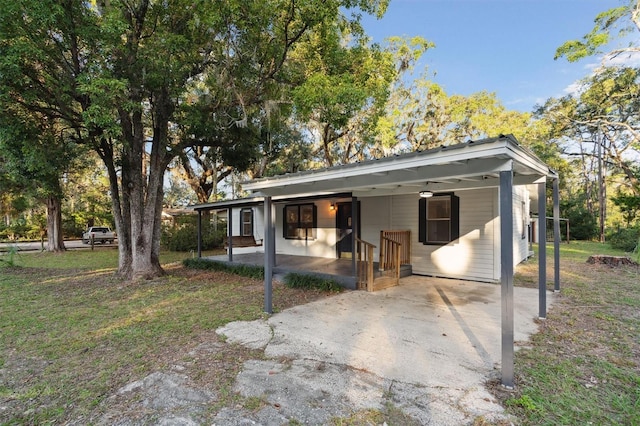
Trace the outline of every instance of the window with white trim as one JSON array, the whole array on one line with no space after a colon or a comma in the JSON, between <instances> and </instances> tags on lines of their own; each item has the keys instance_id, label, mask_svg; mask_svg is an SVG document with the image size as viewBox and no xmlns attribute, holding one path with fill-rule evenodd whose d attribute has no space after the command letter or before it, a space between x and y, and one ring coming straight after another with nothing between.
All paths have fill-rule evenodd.
<instances>
[{"instance_id":1,"label":"window with white trim","mask_svg":"<svg viewBox=\"0 0 640 426\"><path fill-rule=\"evenodd\" d=\"M254 228L253 223L253 210L249 208L243 208L241 211L241 222L240 227L241 225L240 234L242 236L253 236L253 232Z\"/></svg>"}]
</instances>

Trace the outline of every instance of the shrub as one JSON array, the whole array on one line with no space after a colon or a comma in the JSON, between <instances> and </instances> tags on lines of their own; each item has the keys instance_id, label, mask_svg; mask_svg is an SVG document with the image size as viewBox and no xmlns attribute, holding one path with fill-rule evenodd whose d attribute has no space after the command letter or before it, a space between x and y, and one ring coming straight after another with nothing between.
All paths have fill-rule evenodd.
<instances>
[{"instance_id":1,"label":"shrub","mask_svg":"<svg viewBox=\"0 0 640 426\"><path fill-rule=\"evenodd\" d=\"M161 239L162 244L169 250L174 251L188 251L197 249L197 224L186 223L180 227L163 228ZM202 231L202 249L205 250L222 247L223 239L225 231L217 231L213 226L203 226Z\"/></svg>"},{"instance_id":2,"label":"shrub","mask_svg":"<svg viewBox=\"0 0 640 426\"><path fill-rule=\"evenodd\" d=\"M560 207L562 217L569 219L570 227L571 240L590 240L594 238L598 235L598 225L596 216L585 208L585 200L584 195L582 195L568 200L562 201ZM561 227L562 238L566 238L566 231L564 227Z\"/></svg>"},{"instance_id":3,"label":"shrub","mask_svg":"<svg viewBox=\"0 0 640 426\"><path fill-rule=\"evenodd\" d=\"M10 246L5 253L0 254L0 261L8 266L17 266L16 261L19 255L17 246Z\"/></svg>"},{"instance_id":4,"label":"shrub","mask_svg":"<svg viewBox=\"0 0 640 426\"><path fill-rule=\"evenodd\" d=\"M264 279L264 267L255 265L235 264L200 258L190 258L183 260L183 265L188 268L221 271L256 279Z\"/></svg>"},{"instance_id":5,"label":"shrub","mask_svg":"<svg viewBox=\"0 0 640 426\"><path fill-rule=\"evenodd\" d=\"M626 252L632 252L636 247L639 243L640 235L640 229L636 228L624 228L626 229L621 229L614 233L608 236L608 241L612 248L618 249L622 250Z\"/></svg>"},{"instance_id":6,"label":"shrub","mask_svg":"<svg viewBox=\"0 0 640 426\"><path fill-rule=\"evenodd\" d=\"M284 283L287 287L291 288L314 289L318 289L324 291L338 292L343 290L343 287L333 279L329 279L314 275L295 273L291 272L284 275Z\"/></svg>"}]
</instances>

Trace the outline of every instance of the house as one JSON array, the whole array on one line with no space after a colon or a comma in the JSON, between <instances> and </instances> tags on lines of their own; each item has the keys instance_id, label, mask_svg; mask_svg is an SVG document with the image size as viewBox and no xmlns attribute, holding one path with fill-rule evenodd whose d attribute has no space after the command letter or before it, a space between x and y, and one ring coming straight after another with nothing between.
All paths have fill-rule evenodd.
<instances>
[{"instance_id":1,"label":"house","mask_svg":"<svg viewBox=\"0 0 640 426\"><path fill-rule=\"evenodd\" d=\"M195 216L194 215L195 212L191 209L183 208L163 208L161 215L161 220L164 225L172 227L177 226L182 218Z\"/></svg>"},{"instance_id":2,"label":"house","mask_svg":"<svg viewBox=\"0 0 640 426\"><path fill-rule=\"evenodd\" d=\"M559 240L558 211L558 175L509 134L496 137L352 164L252 180L243 184L243 188L253 194L250 198L193 206L196 211L228 209L229 260L239 253L260 252L264 255L265 275L265 311L271 312L271 279L278 256L286 255L330 259L347 259L351 263L349 287L373 290L396 284L404 266L412 274L501 283L502 287L503 323L503 339L513 335L513 316L512 291L514 266L530 256L530 220L532 214L546 211L546 181L552 180L554 192L554 226L556 246ZM546 253L543 244L540 248L540 317L546 317ZM503 349L503 383L513 381L512 361L513 341ZM252 236L263 244L239 249L233 249L233 236ZM555 252L556 289L559 289L557 246ZM541 236L546 234L544 219L537 228ZM383 276L375 277L376 268L384 269Z\"/></svg>"}]
</instances>

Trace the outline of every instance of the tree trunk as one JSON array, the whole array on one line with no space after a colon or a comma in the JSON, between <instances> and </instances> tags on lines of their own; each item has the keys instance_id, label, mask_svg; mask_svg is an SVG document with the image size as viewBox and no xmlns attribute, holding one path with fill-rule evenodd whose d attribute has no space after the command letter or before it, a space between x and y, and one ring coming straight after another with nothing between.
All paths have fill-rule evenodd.
<instances>
[{"instance_id":1,"label":"tree trunk","mask_svg":"<svg viewBox=\"0 0 640 426\"><path fill-rule=\"evenodd\" d=\"M62 228L61 201L59 197L49 196L47 199L47 232L48 236L47 243L47 251L52 252L58 252L66 250L64 243Z\"/></svg>"}]
</instances>

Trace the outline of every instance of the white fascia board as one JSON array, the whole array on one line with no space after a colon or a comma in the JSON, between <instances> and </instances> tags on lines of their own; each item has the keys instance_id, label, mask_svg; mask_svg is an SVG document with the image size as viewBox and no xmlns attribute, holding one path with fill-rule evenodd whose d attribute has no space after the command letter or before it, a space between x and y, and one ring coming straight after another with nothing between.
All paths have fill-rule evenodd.
<instances>
[{"instance_id":1,"label":"white fascia board","mask_svg":"<svg viewBox=\"0 0 640 426\"><path fill-rule=\"evenodd\" d=\"M416 168L416 172L401 168L390 172L388 176L379 177L366 173L359 173L348 178L324 179L318 179L314 184L315 194L346 192L363 192L404 187L408 185L424 184L429 181L445 178L450 179L489 174L512 169L512 159L494 158L470 159L455 165L444 164L422 165ZM299 193L308 191L307 184L275 185L260 190L265 193L275 196L298 196Z\"/></svg>"},{"instance_id":2,"label":"white fascia board","mask_svg":"<svg viewBox=\"0 0 640 426\"><path fill-rule=\"evenodd\" d=\"M334 168L302 173L298 175L287 175L250 181L243 184L243 189L251 191L266 190L265 193L275 186L291 185L314 184L318 182L336 179L344 179L356 176L369 175L385 176L388 172L405 169L410 170L414 168L455 163L460 164L466 160L504 156L511 157L512 153L507 147L508 143L504 141L500 141L487 145L468 145L463 148L436 152L421 156L413 155L407 158L400 157L396 158L391 157L367 163L348 165Z\"/></svg>"},{"instance_id":3,"label":"white fascia board","mask_svg":"<svg viewBox=\"0 0 640 426\"><path fill-rule=\"evenodd\" d=\"M556 172L550 169L549 166L536 157L532 152L518 145L510 144L508 148L512 151L513 155L511 156L517 164L520 164L526 168L536 172L543 176L551 177L553 178L558 176Z\"/></svg>"}]
</instances>

